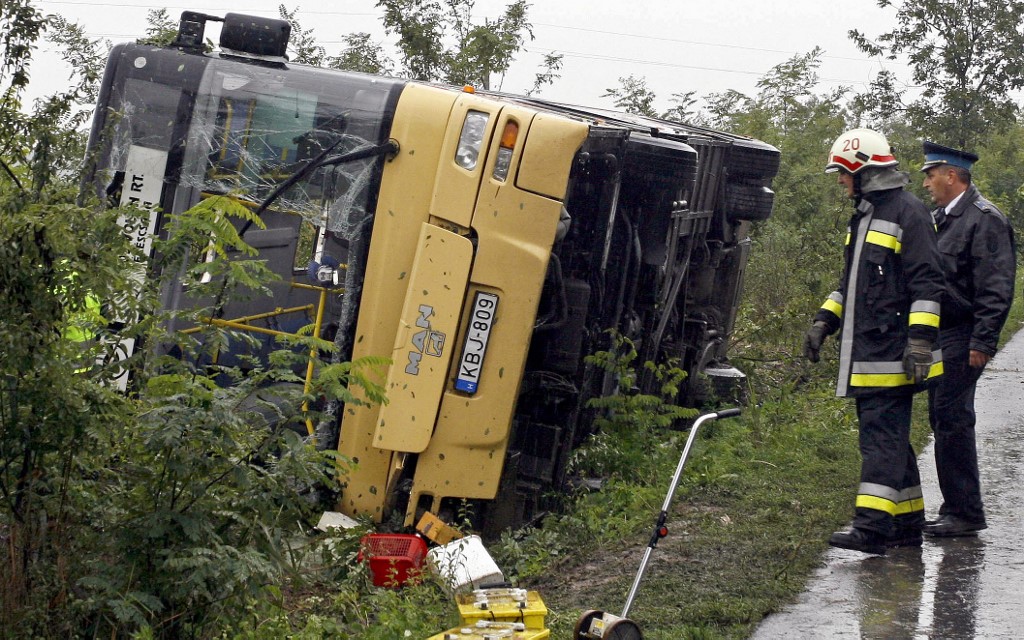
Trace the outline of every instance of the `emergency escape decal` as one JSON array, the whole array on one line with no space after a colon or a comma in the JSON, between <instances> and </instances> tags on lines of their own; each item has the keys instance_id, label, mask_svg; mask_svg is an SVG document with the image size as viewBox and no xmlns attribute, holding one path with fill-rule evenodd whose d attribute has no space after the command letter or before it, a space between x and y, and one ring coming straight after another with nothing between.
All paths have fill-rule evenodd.
<instances>
[{"instance_id":1,"label":"emergency escape decal","mask_svg":"<svg viewBox=\"0 0 1024 640\"><path fill-rule=\"evenodd\" d=\"M120 215L118 222L121 231L139 251L141 255L123 256L124 261L131 264L132 276L134 283L133 294L138 297L141 293L146 275L147 262L151 253L153 240L160 214L159 205L164 182L168 153L161 150L132 145L128 152L119 206L143 209L149 212L147 223L142 218ZM108 357L121 362L129 358L135 351L135 339L130 337L118 338ZM128 374L123 368L114 382L115 387L122 391L127 390ZM127 323L128 318L114 318L113 322L119 324Z\"/></svg>"},{"instance_id":2,"label":"emergency escape decal","mask_svg":"<svg viewBox=\"0 0 1024 640\"><path fill-rule=\"evenodd\" d=\"M159 216L159 206L167 160L167 152L133 145L129 150L123 186L119 205L123 207L129 206L149 210L149 218L147 227L140 224L138 218L120 217L118 221L123 233L142 253L144 257L135 257L134 262L143 264L150 253ZM138 274L140 281L144 276L144 268Z\"/></svg>"}]
</instances>

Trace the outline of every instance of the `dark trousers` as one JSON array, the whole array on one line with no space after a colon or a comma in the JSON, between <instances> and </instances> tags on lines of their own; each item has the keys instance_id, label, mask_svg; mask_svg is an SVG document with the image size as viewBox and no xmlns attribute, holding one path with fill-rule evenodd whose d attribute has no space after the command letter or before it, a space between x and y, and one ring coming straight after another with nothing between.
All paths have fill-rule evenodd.
<instances>
[{"instance_id":1,"label":"dark trousers","mask_svg":"<svg viewBox=\"0 0 1024 640\"><path fill-rule=\"evenodd\" d=\"M985 518L981 495L975 436L976 416L974 406L976 385L984 367L974 368L969 366L969 346L967 342L956 341L951 344L942 341L944 374L939 377L937 386L929 390L929 417L933 432L937 475L943 499L939 514L950 514L974 523L985 523Z\"/></svg>"},{"instance_id":2,"label":"dark trousers","mask_svg":"<svg viewBox=\"0 0 1024 640\"><path fill-rule=\"evenodd\" d=\"M909 393L875 395L857 398L856 405L859 424L859 445L862 458L861 481L853 523L854 527L886 535L900 535L900 530L919 530L924 522L923 500L921 496L920 477L914 452L910 444L910 427L913 395Z\"/></svg>"}]
</instances>

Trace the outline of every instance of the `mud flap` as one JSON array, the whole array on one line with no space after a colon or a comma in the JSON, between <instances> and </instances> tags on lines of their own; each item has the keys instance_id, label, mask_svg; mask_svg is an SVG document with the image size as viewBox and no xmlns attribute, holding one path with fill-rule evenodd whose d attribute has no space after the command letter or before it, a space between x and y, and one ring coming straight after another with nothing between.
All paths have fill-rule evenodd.
<instances>
[{"instance_id":1,"label":"mud flap","mask_svg":"<svg viewBox=\"0 0 1024 640\"><path fill-rule=\"evenodd\" d=\"M408 290L404 303L386 384L388 404L381 408L373 439L373 446L380 449L413 453L423 452L429 443L447 380L457 330L473 258L473 248L469 239L423 222L411 271Z\"/></svg>"}]
</instances>

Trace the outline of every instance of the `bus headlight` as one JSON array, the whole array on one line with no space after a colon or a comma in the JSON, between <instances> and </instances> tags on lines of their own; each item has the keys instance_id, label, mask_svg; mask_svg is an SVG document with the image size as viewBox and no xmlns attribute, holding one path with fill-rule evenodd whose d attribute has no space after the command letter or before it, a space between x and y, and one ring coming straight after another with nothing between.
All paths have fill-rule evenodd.
<instances>
[{"instance_id":1,"label":"bus headlight","mask_svg":"<svg viewBox=\"0 0 1024 640\"><path fill-rule=\"evenodd\" d=\"M473 170L477 166L489 116L486 112L472 111L467 113L462 129L455 156L455 162L461 167L467 170Z\"/></svg>"}]
</instances>

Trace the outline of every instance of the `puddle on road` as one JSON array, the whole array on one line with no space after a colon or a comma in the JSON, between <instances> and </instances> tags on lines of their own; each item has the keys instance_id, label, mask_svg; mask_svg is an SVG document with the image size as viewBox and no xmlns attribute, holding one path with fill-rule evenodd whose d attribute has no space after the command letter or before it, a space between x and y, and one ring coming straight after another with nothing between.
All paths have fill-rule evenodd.
<instances>
[{"instance_id":1,"label":"puddle on road","mask_svg":"<svg viewBox=\"0 0 1024 640\"><path fill-rule=\"evenodd\" d=\"M1024 333L1015 337L1016 348L1001 352L993 364L1005 367L986 372L975 398L978 415L977 435L982 486L989 528L974 537L940 539L926 538L922 548L893 549L884 557L868 556L856 552L830 549L824 563L796 604L763 620L751 640L843 638L874 640L998 639L1024 638L1024 500L1024 372ZM934 469L934 455L930 446L918 457L928 514L935 514L941 501Z\"/></svg>"}]
</instances>

